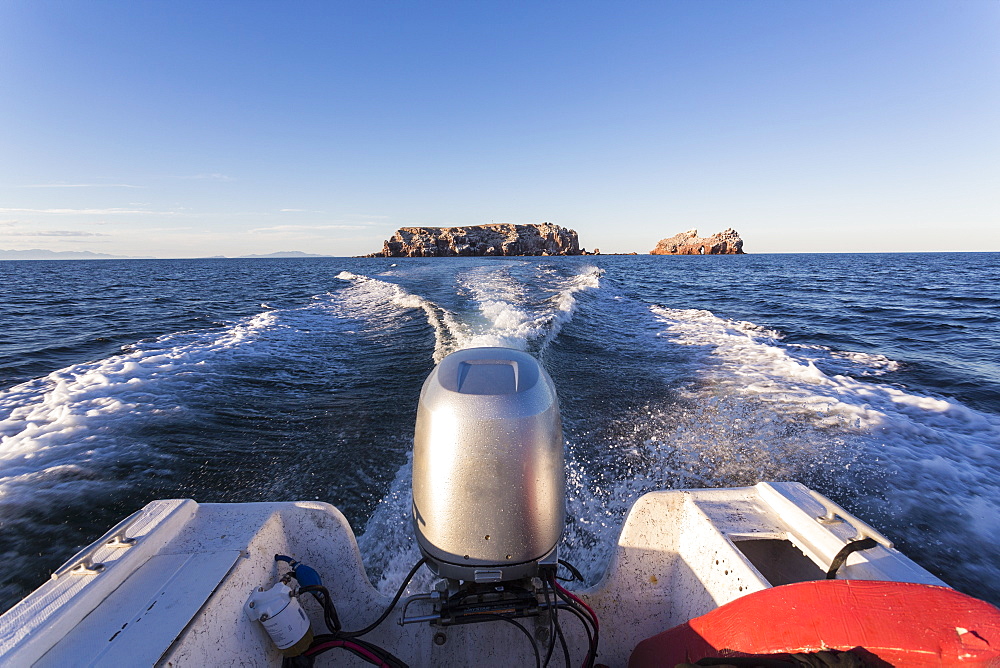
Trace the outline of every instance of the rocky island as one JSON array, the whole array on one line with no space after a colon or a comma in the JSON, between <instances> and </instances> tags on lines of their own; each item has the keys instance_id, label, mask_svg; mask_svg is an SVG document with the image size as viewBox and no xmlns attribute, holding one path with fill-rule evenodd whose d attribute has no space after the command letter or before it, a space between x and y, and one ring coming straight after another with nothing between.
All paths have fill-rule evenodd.
<instances>
[{"instance_id":1,"label":"rocky island","mask_svg":"<svg viewBox=\"0 0 1000 668\"><path fill-rule=\"evenodd\" d=\"M696 229L681 233L669 238L660 240L656 246L650 253L654 255L693 255L716 254L745 254L742 249L743 241L734 229L730 228L722 232L703 238L699 237Z\"/></svg>"},{"instance_id":2,"label":"rocky island","mask_svg":"<svg viewBox=\"0 0 1000 668\"><path fill-rule=\"evenodd\" d=\"M402 227L385 243L382 252L373 253L368 257L443 257L466 256L527 256L580 255L585 253L580 249L577 232L549 223L536 224L496 224L445 228L435 227Z\"/></svg>"}]
</instances>

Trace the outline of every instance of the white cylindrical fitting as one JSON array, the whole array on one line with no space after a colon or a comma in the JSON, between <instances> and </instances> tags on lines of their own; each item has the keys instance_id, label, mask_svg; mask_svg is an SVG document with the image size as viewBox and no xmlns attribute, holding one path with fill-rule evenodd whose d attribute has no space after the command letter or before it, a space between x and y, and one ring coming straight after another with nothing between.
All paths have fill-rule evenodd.
<instances>
[{"instance_id":1,"label":"white cylindrical fitting","mask_svg":"<svg viewBox=\"0 0 1000 668\"><path fill-rule=\"evenodd\" d=\"M245 610L250 618L261 623L277 647L283 650L290 648L304 638L310 632L310 622L297 599L291 596L291 589L283 583L279 582L270 589L265 591L259 589L255 591L245 605Z\"/></svg>"}]
</instances>

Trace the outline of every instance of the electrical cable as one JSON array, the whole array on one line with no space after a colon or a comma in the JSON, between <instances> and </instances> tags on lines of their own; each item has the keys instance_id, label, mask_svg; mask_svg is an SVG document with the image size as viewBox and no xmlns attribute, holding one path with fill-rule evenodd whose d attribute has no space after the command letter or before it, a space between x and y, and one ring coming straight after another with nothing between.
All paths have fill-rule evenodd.
<instances>
[{"instance_id":1,"label":"electrical cable","mask_svg":"<svg viewBox=\"0 0 1000 668\"><path fill-rule=\"evenodd\" d=\"M415 573L427 560L427 557L422 557L411 569L404 579L391 603L377 620L366 627L358 631L339 631L339 636L346 638L356 638L367 634L381 624L389 615L395 607Z\"/></svg>"},{"instance_id":2,"label":"electrical cable","mask_svg":"<svg viewBox=\"0 0 1000 668\"><path fill-rule=\"evenodd\" d=\"M334 648L342 648L373 664L386 668L406 668L406 664L386 650L359 638L373 630L385 620L393 610L418 569L426 562L426 558L422 558L414 565L406 576L389 606L376 621L363 629L351 632L342 630L339 618L329 592L320 582L318 574L312 569L302 565L290 557L283 555L275 555L275 560L289 563L293 568L292 578L304 580L307 584L300 583L299 593L311 593L323 608L324 621L331 634L316 635L309 648L302 655L312 657Z\"/></svg>"},{"instance_id":3,"label":"electrical cable","mask_svg":"<svg viewBox=\"0 0 1000 668\"><path fill-rule=\"evenodd\" d=\"M533 637L524 626L513 619L501 615L493 614L481 613L480 616L485 619L493 619L508 622L512 624L516 627L528 638L534 653L536 668L541 668L541 664L540 655L537 643Z\"/></svg>"},{"instance_id":4,"label":"electrical cable","mask_svg":"<svg viewBox=\"0 0 1000 668\"><path fill-rule=\"evenodd\" d=\"M360 639L343 639L333 634L316 635L313 643L307 651L303 654L312 658L333 648L343 648L372 663L389 668L407 668L407 664L390 652L376 645Z\"/></svg>"},{"instance_id":5,"label":"electrical cable","mask_svg":"<svg viewBox=\"0 0 1000 668\"><path fill-rule=\"evenodd\" d=\"M589 651L584 661L584 666L593 666L596 659L599 643L599 624L596 614L587 604L553 580L557 593L568 605L568 608L579 615L582 621L588 618L593 628L593 634L592 637L588 626Z\"/></svg>"},{"instance_id":6,"label":"electrical cable","mask_svg":"<svg viewBox=\"0 0 1000 668\"><path fill-rule=\"evenodd\" d=\"M291 569L290 575L299 583L299 592L311 593L323 608L325 625L332 632L340 630L341 624L329 592L322 584L319 574L312 568L287 555L275 554L274 558L275 562L283 562L288 564Z\"/></svg>"},{"instance_id":7,"label":"electrical cable","mask_svg":"<svg viewBox=\"0 0 1000 668\"><path fill-rule=\"evenodd\" d=\"M555 646L555 633L557 625L557 611L550 599L550 589L551 587L548 576L543 581L544 586L542 588L544 600L548 613L549 642L543 666L547 668ZM554 589L551 594L555 598Z\"/></svg>"},{"instance_id":8,"label":"electrical cable","mask_svg":"<svg viewBox=\"0 0 1000 668\"><path fill-rule=\"evenodd\" d=\"M556 575L556 571L552 572L549 579L549 583L555 593L555 587L558 586L557 580L561 580L566 582L573 581L584 581L583 575L573 564L565 560L559 559L557 563L570 571L572 578L561 578ZM567 668L570 664L569 653L565 638L558 621L558 616L555 619L557 633L564 652L564 657ZM588 646L594 650L594 654L596 657L596 647L592 638L585 618L579 614L577 615L583 623L588 636ZM576 612L573 608L568 608L570 609Z\"/></svg>"},{"instance_id":9,"label":"electrical cable","mask_svg":"<svg viewBox=\"0 0 1000 668\"><path fill-rule=\"evenodd\" d=\"M585 614L569 604L564 603L558 606L560 608L570 612L580 620L586 634L588 641L588 648L594 648L593 636L590 624Z\"/></svg>"},{"instance_id":10,"label":"electrical cable","mask_svg":"<svg viewBox=\"0 0 1000 668\"><path fill-rule=\"evenodd\" d=\"M584 579L580 571L567 561L560 559L557 562L568 569L573 577L571 578L555 578L564 582L577 581L583 581Z\"/></svg>"},{"instance_id":11,"label":"electrical cable","mask_svg":"<svg viewBox=\"0 0 1000 668\"><path fill-rule=\"evenodd\" d=\"M596 614L589 605L588 605L581 599L574 594L563 587L557 582L553 582L553 583L557 590L561 592L583 607L589 614L594 623L595 636L599 631L599 622Z\"/></svg>"},{"instance_id":12,"label":"electrical cable","mask_svg":"<svg viewBox=\"0 0 1000 668\"><path fill-rule=\"evenodd\" d=\"M563 651L563 658L565 661L566 668L570 668L569 653L569 648L566 644L566 636L563 636L562 627L559 623L559 611L556 607L556 614L552 616L555 621L556 633L559 638L559 644L562 645ZM586 628L586 624L584 624L584 628Z\"/></svg>"},{"instance_id":13,"label":"electrical cable","mask_svg":"<svg viewBox=\"0 0 1000 668\"><path fill-rule=\"evenodd\" d=\"M321 585L309 585L300 587L299 592L311 593L322 606L324 614L324 621L329 631L333 633L340 631L341 627L340 621L328 590Z\"/></svg>"},{"instance_id":14,"label":"electrical cable","mask_svg":"<svg viewBox=\"0 0 1000 668\"><path fill-rule=\"evenodd\" d=\"M570 668L571 664L570 656L568 646L560 625L558 619L558 613L555 616L555 630L561 645L563 651L565 668Z\"/></svg>"},{"instance_id":15,"label":"electrical cable","mask_svg":"<svg viewBox=\"0 0 1000 668\"><path fill-rule=\"evenodd\" d=\"M390 668L408 668L407 664L387 650L367 641L360 639L354 639L349 641L361 646L377 656Z\"/></svg>"},{"instance_id":16,"label":"electrical cable","mask_svg":"<svg viewBox=\"0 0 1000 668\"><path fill-rule=\"evenodd\" d=\"M373 664L382 667L389 668L389 664L363 646L354 642L347 640L330 640L325 642L317 644L313 644L304 654L307 656L313 657L334 648L343 648Z\"/></svg>"}]
</instances>

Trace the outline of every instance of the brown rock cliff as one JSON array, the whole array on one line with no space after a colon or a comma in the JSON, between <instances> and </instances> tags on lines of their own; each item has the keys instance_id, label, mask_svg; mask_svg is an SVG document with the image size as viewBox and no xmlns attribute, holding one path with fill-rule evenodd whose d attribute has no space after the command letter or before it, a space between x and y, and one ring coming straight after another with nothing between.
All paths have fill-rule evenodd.
<instances>
[{"instance_id":1,"label":"brown rock cliff","mask_svg":"<svg viewBox=\"0 0 1000 668\"><path fill-rule=\"evenodd\" d=\"M678 234L672 237L660 240L655 248L650 252L654 255L665 255L669 254L682 255L727 254L745 254L742 249L743 241L735 230L730 228L722 232L703 238L698 236L697 230L692 230Z\"/></svg>"},{"instance_id":2,"label":"brown rock cliff","mask_svg":"<svg viewBox=\"0 0 1000 668\"><path fill-rule=\"evenodd\" d=\"M461 256L581 255L577 232L549 223L520 225L510 224L496 224L445 228L433 227L402 227L384 243L383 252L371 254L376 257L438 257Z\"/></svg>"}]
</instances>

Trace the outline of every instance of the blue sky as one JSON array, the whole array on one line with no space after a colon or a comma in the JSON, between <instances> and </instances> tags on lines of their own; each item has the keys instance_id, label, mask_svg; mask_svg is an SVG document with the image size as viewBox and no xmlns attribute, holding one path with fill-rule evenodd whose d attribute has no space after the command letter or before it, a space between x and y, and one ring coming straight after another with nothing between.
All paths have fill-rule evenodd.
<instances>
[{"instance_id":1,"label":"blue sky","mask_svg":"<svg viewBox=\"0 0 1000 668\"><path fill-rule=\"evenodd\" d=\"M696 227L703 235L734 227L750 252L1000 250L1000 2L706 0L697 2L186 2L5 0L0 9L0 250L37 248L165 257L232 255L292 250L338 255L372 253L398 226L550 222L578 230L583 246L608 252L648 252L660 238Z\"/></svg>"}]
</instances>

